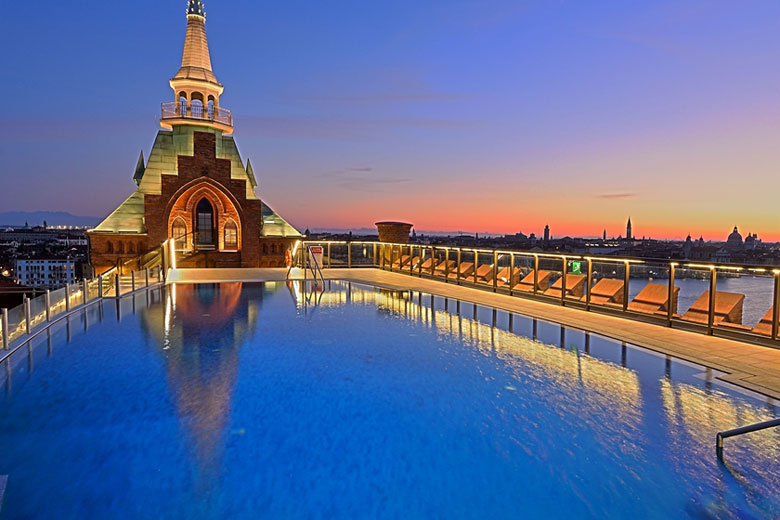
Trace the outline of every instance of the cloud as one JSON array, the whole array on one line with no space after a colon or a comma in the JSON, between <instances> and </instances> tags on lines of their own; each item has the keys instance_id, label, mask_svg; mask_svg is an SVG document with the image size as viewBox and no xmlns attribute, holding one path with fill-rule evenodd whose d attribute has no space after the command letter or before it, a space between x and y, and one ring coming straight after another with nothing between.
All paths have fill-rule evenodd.
<instances>
[{"instance_id":1,"label":"cloud","mask_svg":"<svg viewBox=\"0 0 780 520\"><path fill-rule=\"evenodd\" d=\"M602 199L628 199L637 197L638 195L637 193L625 192L619 193L609 193L599 194L595 197Z\"/></svg>"},{"instance_id":2,"label":"cloud","mask_svg":"<svg viewBox=\"0 0 780 520\"><path fill-rule=\"evenodd\" d=\"M372 176L373 168L369 167L352 167L323 173L318 176L324 179L330 184L346 190L365 192L379 192L385 187L412 182L410 178L379 176Z\"/></svg>"}]
</instances>

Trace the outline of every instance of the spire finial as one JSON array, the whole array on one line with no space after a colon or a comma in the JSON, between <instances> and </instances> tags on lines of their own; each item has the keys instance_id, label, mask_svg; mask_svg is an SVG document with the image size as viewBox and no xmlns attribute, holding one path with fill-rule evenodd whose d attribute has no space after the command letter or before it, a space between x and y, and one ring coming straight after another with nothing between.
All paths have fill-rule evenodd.
<instances>
[{"instance_id":1,"label":"spire finial","mask_svg":"<svg viewBox=\"0 0 780 520\"><path fill-rule=\"evenodd\" d=\"M187 15L196 15L205 18L206 14L202 0L188 0L188 6Z\"/></svg>"}]
</instances>

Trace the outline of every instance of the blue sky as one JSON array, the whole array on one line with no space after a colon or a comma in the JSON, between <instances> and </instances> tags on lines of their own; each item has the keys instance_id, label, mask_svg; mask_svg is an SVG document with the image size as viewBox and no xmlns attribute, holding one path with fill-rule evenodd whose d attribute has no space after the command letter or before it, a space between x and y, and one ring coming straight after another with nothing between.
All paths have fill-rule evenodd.
<instances>
[{"instance_id":1,"label":"blue sky","mask_svg":"<svg viewBox=\"0 0 780 520\"><path fill-rule=\"evenodd\" d=\"M730 2L597 2L441 1L351 2L206 0L207 26L215 73L226 88L220 104L234 111L237 141L243 156L251 158L260 182L258 195L300 227L363 227L384 219L407 219L422 229L538 233L548 221L556 234L619 234L629 214L639 235L683 237L688 233L722 238L733 227L780 239L775 197L780 185L780 1ZM0 206L6 210L61 210L103 217L133 190L132 174L139 151L148 152L158 128L159 103L173 99L167 82L179 65L186 21L184 0L141 0L130 4L92 0L69 4L48 1L6 3L0 26L0 43L5 50L1 72L6 98L0 147Z\"/></svg>"}]
</instances>

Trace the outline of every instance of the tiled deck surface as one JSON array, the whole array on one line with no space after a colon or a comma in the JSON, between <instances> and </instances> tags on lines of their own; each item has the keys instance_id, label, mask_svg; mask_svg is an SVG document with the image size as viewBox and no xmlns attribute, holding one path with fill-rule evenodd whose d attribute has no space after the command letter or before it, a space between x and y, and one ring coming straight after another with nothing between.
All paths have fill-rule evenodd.
<instances>
[{"instance_id":1,"label":"tiled deck surface","mask_svg":"<svg viewBox=\"0 0 780 520\"><path fill-rule=\"evenodd\" d=\"M395 290L414 290L497 308L514 313L554 322L566 326L600 334L710 367L727 373L721 379L780 400L780 349L758 346L677 329L579 310L473 288L369 268L355 269L336 269L323 271L326 279L360 282ZM172 273L168 282L203 283L230 281L282 281L286 279L286 269L187 269Z\"/></svg>"}]
</instances>

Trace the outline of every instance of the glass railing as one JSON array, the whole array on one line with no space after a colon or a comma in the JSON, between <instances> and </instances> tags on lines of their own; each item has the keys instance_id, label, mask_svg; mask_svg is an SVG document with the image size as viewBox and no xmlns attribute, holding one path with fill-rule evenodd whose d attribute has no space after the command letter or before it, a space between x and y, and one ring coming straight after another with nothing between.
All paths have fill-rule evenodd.
<instances>
[{"instance_id":1,"label":"glass railing","mask_svg":"<svg viewBox=\"0 0 780 520\"><path fill-rule=\"evenodd\" d=\"M25 298L23 304L10 309L2 309L0 316L0 348L7 350L18 340L38 330L57 317L68 312L105 297L116 297L160 283L164 280L162 266L135 271L120 275L117 269L112 269L96 278L74 283L31 299Z\"/></svg>"},{"instance_id":2,"label":"glass railing","mask_svg":"<svg viewBox=\"0 0 780 520\"><path fill-rule=\"evenodd\" d=\"M632 258L600 257L482 249L436 245L385 243L359 241L349 242L307 241L307 245L323 246L323 268L370 267L518 296L528 297L554 303L646 321L763 343L777 341L780 332L780 267L714 264ZM716 295L711 302L709 295L712 291Z\"/></svg>"}]
</instances>

